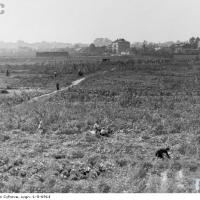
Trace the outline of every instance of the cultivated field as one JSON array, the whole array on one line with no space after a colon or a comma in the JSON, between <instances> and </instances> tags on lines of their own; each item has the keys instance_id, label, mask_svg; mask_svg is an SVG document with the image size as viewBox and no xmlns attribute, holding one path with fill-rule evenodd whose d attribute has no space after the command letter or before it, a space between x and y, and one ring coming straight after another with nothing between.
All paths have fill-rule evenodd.
<instances>
[{"instance_id":1,"label":"cultivated field","mask_svg":"<svg viewBox=\"0 0 200 200\"><path fill-rule=\"evenodd\" d=\"M18 96L4 96L8 94L1 94L0 137L1 144L0 161L0 192L42 193L46 192L69 193L130 193L195 192L195 180L200 177L199 165L200 125L200 96L200 75L200 66L196 65L137 65L129 67L108 66L96 67L85 80L78 85L50 96L42 101L28 101L33 97L55 90L55 77L53 77L53 68L45 73L45 69L40 66L29 65L10 66L11 76L5 76L6 65L1 66L1 84L7 84L11 88L26 87L32 89L40 88L40 94L32 95L25 93L29 98L22 98L21 102L17 100ZM63 69L57 79L65 87L78 78L75 72L57 66L57 71ZM114 131L110 137L96 136L90 133L96 120L99 120L104 127L111 127ZM157 148L170 146L173 150L171 154L172 159L158 160L153 159ZM40 130L37 127L42 123Z\"/></svg>"}]
</instances>

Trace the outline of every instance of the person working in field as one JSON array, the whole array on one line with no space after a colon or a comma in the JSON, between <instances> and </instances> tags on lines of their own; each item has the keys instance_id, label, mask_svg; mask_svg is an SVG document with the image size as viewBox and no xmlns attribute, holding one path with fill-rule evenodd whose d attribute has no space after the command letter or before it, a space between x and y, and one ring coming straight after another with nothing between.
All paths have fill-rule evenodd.
<instances>
[{"instance_id":1,"label":"person working in field","mask_svg":"<svg viewBox=\"0 0 200 200\"><path fill-rule=\"evenodd\" d=\"M78 72L78 76L83 76L84 75L82 71L80 69Z\"/></svg>"},{"instance_id":2,"label":"person working in field","mask_svg":"<svg viewBox=\"0 0 200 200\"><path fill-rule=\"evenodd\" d=\"M59 83L56 83L56 87L58 91L59 89Z\"/></svg>"},{"instance_id":3,"label":"person working in field","mask_svg":"<svg viewBox=\"0 0 200 200\"><path fill-rule=\"evenodd\" d=\"M100 133L101 129L101 127L99 123L99 121L95 121L97 122L94 124L95 135L96 133Z\"/></svg>"},{"instance_id":4,"label":"person working in field","mask_svg":"<svg viewBox=\"0 0 200 200\"><path fill-rule=\"evenodd\" d=\"M57 77L57 73L58 72L54 71L54 77Z\"/></svg>"},{"instance_id":5,"label":"person working in field","mask_svg":"<svg viewBox=\"0 0 200 200\"><path fill-rule=\"evenodd\" d=\"M10 75L9 70L6 70L6 76L9 76Z\"/></svg>"}]
</instances>

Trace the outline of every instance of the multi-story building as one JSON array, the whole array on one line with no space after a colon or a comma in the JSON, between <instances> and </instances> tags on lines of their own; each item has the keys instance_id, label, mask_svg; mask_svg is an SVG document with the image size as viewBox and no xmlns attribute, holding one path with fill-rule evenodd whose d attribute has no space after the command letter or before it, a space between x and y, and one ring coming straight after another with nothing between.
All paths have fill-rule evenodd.
<instances>
[{"instance_id":1,"label":"multi-story building","mask_svg":"<svg viewBox=\"0 0 200 200\"><path fill-rule=\"evenodd\" d=\"M130 42L127 41L123 39L118 39L114 41L113 41L111 45L108 45L107 49L108 47L108 51L109 49L112 53L117 54L122 54L126 55L130 53Z\"/></svg>"}]
</instances>

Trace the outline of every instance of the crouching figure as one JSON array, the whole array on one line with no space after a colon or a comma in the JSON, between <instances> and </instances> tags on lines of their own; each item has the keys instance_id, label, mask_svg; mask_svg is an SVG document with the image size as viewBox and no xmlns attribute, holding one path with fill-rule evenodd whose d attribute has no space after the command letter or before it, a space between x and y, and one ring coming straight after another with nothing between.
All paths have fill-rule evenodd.
<instances>
[{"instance_id":1,"label":"crouching figure","mask_svg":"<svg viewBox=\"0 0 200 200\"><path fill-rule=\"evenodd\" d=\"M155 155L157 159L160 158L163 160L164 160L164 156L167 156L170 160L170 157L168 153L169 150L170 152L170 148L168 146L167 148L163 148L159 149L156 151Z\"/></svg>"},{"instance_id":2,"label":"crouching figure","mask_svg":"<svg viewBox=\"0 0 200 200\"><path fill-rule=\"evenodd\" d=\"M80 70L78 72L78 76L84 76L83 72Z\"/></svg>"}]
</instances>

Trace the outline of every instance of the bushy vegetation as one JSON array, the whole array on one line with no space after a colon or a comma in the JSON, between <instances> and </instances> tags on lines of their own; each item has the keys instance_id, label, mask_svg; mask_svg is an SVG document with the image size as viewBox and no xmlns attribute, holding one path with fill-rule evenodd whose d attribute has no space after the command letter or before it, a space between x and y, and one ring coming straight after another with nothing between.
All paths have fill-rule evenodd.
<instances>
[{"instance_id":1,"label":"bushy vegetation","mask_svg":"<svg viewBox=\"0 0 200 200\"><path fill-rule=\"evenodd\" d=\"M156 67L152 65L139 68L133 66L131 70L125 69L107 70L107 72L99 72L89 77L77 86L72 87L67 91L62 91L52 96L47 97L43 102L38 101L24 102L16 107L5 105L1 107L0 122L0 138L3 151L0 154L0 184L1 192L35 192L39 193L48 192L71 193L130 193L195 192L195 180L199 175L199 143L200 133L199 124L200 118L199 114L200 106L199 87L194 78L199 76L198 67L164 66ZM96 120L99 120L104 127L109 127L115 131L110 137L97 136L90 133ZM154 154L156 149L167 146L172 147L171 160L154 160ZM38 127L42 120L42 126Z\"/></svg>"}]
</instances>

